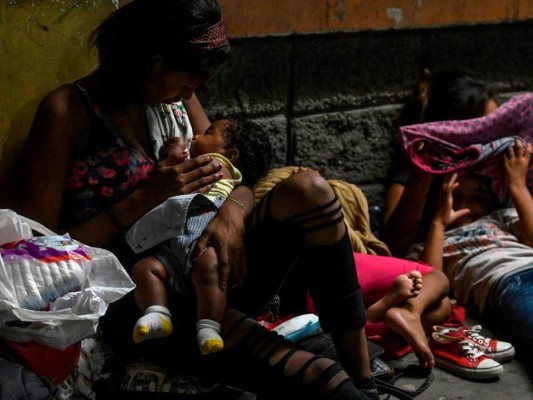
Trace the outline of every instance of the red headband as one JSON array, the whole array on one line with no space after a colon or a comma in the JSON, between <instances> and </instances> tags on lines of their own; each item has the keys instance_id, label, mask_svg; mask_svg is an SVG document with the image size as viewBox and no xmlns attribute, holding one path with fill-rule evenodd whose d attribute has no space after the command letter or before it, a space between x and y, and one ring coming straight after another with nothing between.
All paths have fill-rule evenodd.
<instances>
[{"instance_id":1,"label":"red headband","mask_svg":"<svg viewBox=\"0 0 533 400\"><path fill-rule=\"evenodd\" d=\"M202 32L199 36L191 40L190 39L190 43L196 45L201 49L207 50L220 48L228 45L227 26L222 17L221 20L215 24L209 27L206 31Z\"/></svg>"}]
</instances>

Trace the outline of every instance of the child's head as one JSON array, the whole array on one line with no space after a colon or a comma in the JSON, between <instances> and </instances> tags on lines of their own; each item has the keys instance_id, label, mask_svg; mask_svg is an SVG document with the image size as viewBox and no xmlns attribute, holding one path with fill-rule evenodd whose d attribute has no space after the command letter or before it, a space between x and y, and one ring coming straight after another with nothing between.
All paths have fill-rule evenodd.
<instances>
[{"instance_id":1,"label":"child's head","mask_svg":"<svg viewBox=\"0 0 533 400\"><path fill-rule=\"evenodd\" d=\"M484 83L469 76L464 72L459 70L441 71L423 81L411 95L406 104L402 118L401 125L450 120L461 120L482 117L494 110L498 105L493 94Z\"/></svg>"},{"instance_id":2,"label":"child's head","mask_svg":"<svg viewBox=\"0 0 533 400\"><path fill-rule=\"evenodd\" d=\"M482 117L495 110L498 104L493 94L484 83L471 77L461 70L446 70L432 75L428 74L408 96L398 121L400 126L448 120L461 120ZM409 168L411 164L406 157L397 134L396 138L395 159L391 166L391 172L395 177L399 171Z\"/></svg>"},{"instance_id":3,"label":"child's head","mask_svg":"<svg viewBox=\"0 0 533 400\"><path fill-rule=\"evenodd\" d=\"M195 135L191 144L190 152L192 157L208 153L220 153L231 161L241 172L243 176L242 184L249 185L253 185L269 171L272 158L272 148L269 136L262 128L261 126L249 120L243 119L238 119L228 118L216 120L204 133Z\"/></svg>"},{"instance_id":4,"label":"child's head","mask_svg":"<svg viewBox=\"0 0 533 400\"><path fill-rule=\"evenodd\" d=\"M453 193L453 207L455 211L466 207L470 210L469 214L455 221L449 228L456 228L475 221L482 217L491 213L499 208L500 204L496 195L491 189L489 178L472 172L459 174L458 181L459 185Z\"/></svg>"}]
</instances>

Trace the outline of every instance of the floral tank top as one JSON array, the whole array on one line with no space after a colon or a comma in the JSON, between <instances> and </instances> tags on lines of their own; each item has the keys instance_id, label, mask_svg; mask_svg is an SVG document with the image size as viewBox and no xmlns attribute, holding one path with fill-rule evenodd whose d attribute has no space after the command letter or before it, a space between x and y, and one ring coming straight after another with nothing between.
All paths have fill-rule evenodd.
<instances>
[{"instance_id":1,"label":"floral tank top","mask_svg":"<svg viewBox=\"0 0 533 400\"><path fill-rule=\"evenodd\" d=\"M143 184L145 180L156 166L156 162L139 151L127 145L114 127L100 111L97 104L92 101L84 88L78 85L73 85L79 90L87 105L91 134L90 143L84 154L73 162L67 178L61 217L61 225L66 228L73 226L93 217L109 206L125 197ZM155 129L151 129L152 141L155 147L160 146L166 137L179 135L186 136L184 132L191 134L187 129L191 126L184 117L186 114L180 102L172 105L163 105L156 110L147 111L149 126L156 125ZM168 120L172 113L172 121L181 116L181 122L187 125L181 129L161 129L161 126L173 126L168 121L162 125L166 117ZM154 117L158 121L154 124Z\"/></svg>"}]
</instances>

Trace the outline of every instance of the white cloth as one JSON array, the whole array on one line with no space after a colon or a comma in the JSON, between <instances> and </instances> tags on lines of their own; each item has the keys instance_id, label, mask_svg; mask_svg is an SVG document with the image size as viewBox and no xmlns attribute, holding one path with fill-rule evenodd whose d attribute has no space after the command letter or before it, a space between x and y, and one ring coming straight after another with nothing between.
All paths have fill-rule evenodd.
<instances>
[{"instance_id":1,"label":"white cloth","mask_svg":"<svg viewBox=\"0 0 533 400\"><path fill-rule=\"evenodd\" d=\"M188 149L189 149L193 134L192 128L186 111L181 101L169 104L163 103L157 106L150 107L146 107L146 113L153 150L155 155L159 158L159 152L163 144L168 138L175 137L183 137L186 143Z\"/></svg>"},{"instance_id":2,"label":"white cloth","mask_svg":"<svg viewBox=\"0 0 533 400\"><path fill-rule=\"evenodd\" d=\"M147 213L132 226L126 234L126 240L131 249L138 254L159 244L166 240L182 235L185 227L189 207L193 198L201 194L190 194L171 197Z\"/></svg>"}]
</instances>

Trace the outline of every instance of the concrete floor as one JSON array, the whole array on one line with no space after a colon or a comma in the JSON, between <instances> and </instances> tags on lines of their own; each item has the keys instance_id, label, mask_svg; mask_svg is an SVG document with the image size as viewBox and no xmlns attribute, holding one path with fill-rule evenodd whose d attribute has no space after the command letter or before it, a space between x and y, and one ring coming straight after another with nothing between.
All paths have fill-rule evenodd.
<instances>
[{"instance_id":1,"label":"concrete floor","mask_svg":"<svg viewBox=\"0 0 533 400\"><path fill-rule=\"evenodd\" d=\"M502 364L504 368L504 373L494 381L486 382L471 381L464 379L438 368L434 368L434 378L433 382L426 391L416 396L416 400L511 400L533 400L533 360L524 358L517 347L517 356L510 362ZM410 364L417 364L416 358L412 353L399 360L387 360L395 369L401 369ZM495 337L492 332L484 327L482 334L487 337ZM468 318L466 324L475 325L480 322ZM381 398L387 399L386 395Z\"/></svg>"}]
</instances>

